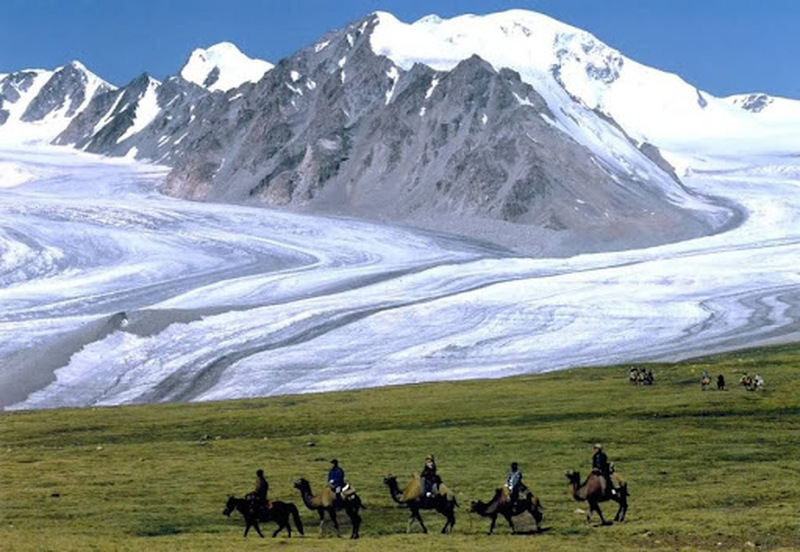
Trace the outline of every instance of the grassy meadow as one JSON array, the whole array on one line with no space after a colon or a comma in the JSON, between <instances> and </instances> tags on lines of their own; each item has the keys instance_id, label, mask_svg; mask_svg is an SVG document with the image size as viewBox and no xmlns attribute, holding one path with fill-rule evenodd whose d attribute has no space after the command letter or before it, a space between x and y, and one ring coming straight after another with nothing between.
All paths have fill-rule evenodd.
<instances>
[{"instance_id":1,"label":"grassy meadow","mask_svg":"<svg viewBox=\"0 0 800 552\"><path fill-rule=\"evenodd\" d=\"M228 402L0 413L0 550L69 550L325 550L404 551L419 547L430 551L537 550L800 550L800 344L745 351L676 364L651 365L657 383L650 387L631 386L627 380L629 366L583 369L507 379L416 385L382 389ZM575 468L585 475L596 440L603 443L610 458L628 481L631 496L627 522L602 527L587 525L581 512L587 505L569 499L564 471ZM305 508L291 483L301 476L310 480L315 491L323 484L332 457L337 457L366 504L360 542L337 538L330 531L321 537L315 514ZM458 495L457 523L451 536L438 533L445 519L432 511L423 514L431 534L405 534L407 512L395 506L382 482L385 475L394 473L402 484L421 469L426 453L435 453L441 477ZM512 460L519 461L525 480L546 507L543 533L513 536L501 518L492 537L486 536L489 521L468 513L470 500L488 500L502 483ZM237 512L227 519L221 513L228 494L242 495L252 489L256 468L265 469L272 499L296 502L306 526L306 537L270 539L274 524L263 524L267 539L242 538L244 523ZM728 391L700 391L699 376L703 369L726 376ZM737 381L744 370L764 375L766 387L755 393L742 389ZM614 503L602 504L608 520L617 512ZM518 529L532 528L529 520L520 515Z\"/></svg>"}]
</instances>

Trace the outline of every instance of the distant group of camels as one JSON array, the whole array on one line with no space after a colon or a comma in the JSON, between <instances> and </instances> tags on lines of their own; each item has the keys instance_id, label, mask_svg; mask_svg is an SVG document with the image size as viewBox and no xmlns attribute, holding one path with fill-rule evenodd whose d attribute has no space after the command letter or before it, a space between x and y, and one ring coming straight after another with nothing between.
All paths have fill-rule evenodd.
<instances>
[{"instance_id":1,"label":"distant group of camels","mask_svg":"<svg viewBox=\"0 0 800 552\"><path fill-rule=\"evenodd\" d=\"M430 496L420 491L419 476L415 476L406 488L401 490L395 476L384 477L384 483L388 488L393 501L409 510L408 533L416 521L425 534L427 529L420 514L421 510L433 510L444 516L446 520L441 532L449 533L455 525L455 509L459 506L456 497L443 486L440 493ZM588 502L587 524L591 522L592 512L597 512L603 525L608 525L598 505L602 502L614 500L619 506L614 521L624 521L628 506L628 496L627 485L617 473L612 474L614 492L608 487L605 476L593 470L582 484L578 472L570 471L565 474L569 482L569 494L575 500ZM320 494L313 494L308 480L301 478L294 483L306 507L319 515L321 534L327 517L340 535L337 512L344 511L352 525L351 539L359 539L362 518L359 511L366 508L357 493L351 493L346 498L336 499L330 487L326 486ZM290 538L292 533L291 520L300 534L304 534L303 525L295 505L288 502L272 501L268 510L254 511L251 502L245 498L230 497L222 514L228 515L237 510L243 515L246 525L244 533L245 538L251 527L263 538L259 522L276 522L278 527L271 536L276 537L284 527ZM526 492L515 501L511 501L507 489L499 488L489 502L475 501L471 503L469 511L490 519L489 535L493 533L498 515L505 518L513 533L515 529L512 517L528 512L535 521L537 532L541 531L542 507L537 497L532 492Z\"/></svg>"}]
</instances>

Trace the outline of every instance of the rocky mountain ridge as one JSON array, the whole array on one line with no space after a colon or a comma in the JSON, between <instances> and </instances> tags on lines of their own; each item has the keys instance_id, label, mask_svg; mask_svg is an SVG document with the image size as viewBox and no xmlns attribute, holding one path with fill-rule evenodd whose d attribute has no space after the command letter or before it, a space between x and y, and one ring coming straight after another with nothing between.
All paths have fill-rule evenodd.
<instances>
[{"instance_id":1,"label":"rocky mountain ridge","mask_svg":"<svg viewBox=\"0 0 800 552\"><path fill-rule=\"evenodd\" d=\"M107 155L136 157L172 167L163 190L173 195L200 200L247 203L384 219L480 237L530 253L555 254L645 246L716 232L736 219L735 211L687 190L643 129L626 126L613 117L617 82L625 80L630 62L586 33L567 32L538 14L509 12L459 23L465 37L473 24L485 36L488 28L514 40L539 40L537 49L550 42L554 62L541 71L531 66L508 68L489 50L463 57L473 44L452 34L453 20L428 18L406 27L388 14L376 13L332 33L266 70L256 83L251 76L236 87L214 87L221 77L210 64L194 71L201 53L220 50L195 51L180 74L159 82L144 74L121 89L95 87L79 109L68 107L70 123L51 139L55 143ZM440 48L432 59L417 59L414 52L401 51L392 37L413 28L456 49ZM0 94L16 90L7 76L0 80ZM43 113L50 104L42 100L33 111ZM13 82L27 82L24 73L14 73ZM710 101L695 89L695 101Z\"/></svg>"}]
</instances>

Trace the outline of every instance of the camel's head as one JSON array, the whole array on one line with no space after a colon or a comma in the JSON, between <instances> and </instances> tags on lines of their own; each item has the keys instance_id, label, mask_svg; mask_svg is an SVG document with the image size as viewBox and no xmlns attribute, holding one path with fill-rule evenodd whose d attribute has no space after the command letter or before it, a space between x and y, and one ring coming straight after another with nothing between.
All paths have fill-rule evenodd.
<instances>
[{"instance_id":1,"label":"camel's head","mask_svg":"<svg viewBox=\"0 0 800 552\"><path fill-rule=\"evenodd\" d=\"M304 478L300 478L294 482L294 488L297 489L301 491L305 491L309 489L310 485L308 481Z\"/></svg>"},{"instance_id":2,"label":"camel's head","mask_svg":"<svg viewBox=\"0 0 800 552\"><path fill-rule=\"evenodd\" d=\"M574 471L567 471L566 470L565 475L570 482L571 483L578 483L580 479L579 473L578 472L573 470Z\"/></svg>"},{"instance_id":3,"label":"camel's head","mask_svg":"<svg viewBox=\"0 0 800 552\"><path fill-rule=\"evenodd\" d=\"M388 474L388 475L384 477L383 481L385 485L389 486L396 485L396 476L394 476L390 474Z\"/></svg>"},{"instance_id":4,"label":"camel's head","mask_svg":"<svg viewBox=\"0 0 800 552\"><path fill-rule=\"evenodd\" d=\"M481 501L477 500L479 501L471 501L469 509L469 513L478 513L484 511L486 507L486 504Z\"/></svg>"}]
</instances>

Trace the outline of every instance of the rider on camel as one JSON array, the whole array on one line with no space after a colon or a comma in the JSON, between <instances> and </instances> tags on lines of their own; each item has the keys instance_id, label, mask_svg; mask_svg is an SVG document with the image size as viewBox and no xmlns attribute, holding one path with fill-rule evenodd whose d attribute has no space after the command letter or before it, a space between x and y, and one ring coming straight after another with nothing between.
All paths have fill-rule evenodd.
<instances>
[{"instance_id":1,"label":"rider on camel","mask_svg":"<svg viewBox=\"0 0 800 552\"><path fill-rule=\"evenodd\" d=\"M338 460L334 458L330 462L333 466L328 473L328 483L336 495L336 500L339 501L342 499L342 493L350 488L345 481L345 474L343 469L339 465Z\"/></svg>"},{"instance_id":2,"label":"rider on camel","mask_svg":"<svg viewBox=\"0 0 800 552\"><path fill-rule=\"evenodd\" d=\"M522 481L522 472L518 470L518 462L511 462L511 470L507 476L506 483L505 485L510 494L510 501L513 503L518 501L520 492L528 490Z\"/></svg>"},{"instance_id":3,"label":"rider on camel","mask_svg":"<svg viewBox=\"0 0 800 552\"><path fill-rule=\"evenodd\" d=\"M611 480L611 467L608 461L607 455L603 451L602 445L598 443L594 445L594 453L592 459L592 471L602 475L606 481L607 489L610 489L610 495L616 495L616 491Z\"/></svg>"},{"instance_id":4,"label":"rider on camel","mask_svg":"<svg viewBox=\"0 0 800 552\"><path fill-rule=\"evenodd\" d=\"M437 474L437 470L434 456L431 454L426 457L424 466L420 476L423 485L423 489L424 496L429 498L438 494L438 487L441 482L440 478Z\"/></svg>"}]
</instances>

